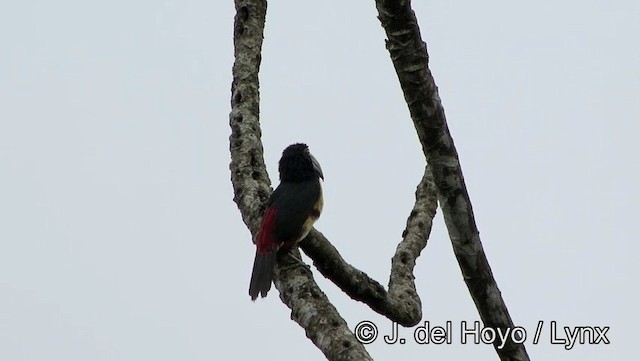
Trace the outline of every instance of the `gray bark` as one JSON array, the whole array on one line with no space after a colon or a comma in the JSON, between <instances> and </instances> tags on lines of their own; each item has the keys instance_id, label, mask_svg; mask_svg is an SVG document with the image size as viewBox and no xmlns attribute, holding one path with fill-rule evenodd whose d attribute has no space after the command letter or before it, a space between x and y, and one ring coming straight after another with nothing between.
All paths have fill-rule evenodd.
<instances>
[{"instance_id":1,"label":"gray bark","mask_svg":"<svg viewBox=\"0 0 640 361\"><path fill-rule=\"evenodd\" d=\"M388 38L386 44L397 74L427 161L432 168L440 204L456 257L468 288L485 326L506 330L514 326L505 303L498 288L482 246L454 143L447 126L445 115L433 77L428 67L428 55L426 45L422 40L416 17L408 0L376 0L379 18ZM503 348L499 348L499 343L495 341L494 346L501 360L529 360L524 344L516 344L510 340Z\"/></svg>"},{"instance_id":2,"label":"gray bark","mask_svg":"<svg viewBox=\"0 0 640 361\"><path fill-rule=\"evenodd\" d=\"M303 251L314 260L314 265L323 275L334 283L353 299L365 303L373 310L402 325L407 327L416 325L422 318L422 309L421 302L416 290L413 273L414 266L422 250L426 247L437 205L435 186L429 167L426 166L424 175L415 193L416 202L408 218L402 241L400 242L392 259L389 283L389 292L385 291L384 287L364 273L347 263L329 241L319 232L315 229L300 245Z\"/></svg>"},{"instance_id":3,"label":"gray bark","mask_svg":"<svg viewBox=\"0 0 640 361\"><path fill-rule=\"evenodd\" d=\"M416 191L416 202L411 212L401 241L392 260L388 292L380 284L346 262L322 234L314 229L299 246L311 257L316 268L352 298L365 303L373 310L407 327L417 324L422 319L422 306L416 291L413 272L416 260L427 243L437 203L438 196L456 255L466 282L485 325L504 328L513 326L482 249L456 151L448 129L435 84L428 68L428 58L425 45L420 38L417 22L408 1L376 1L380 19L389 39L387 44L428 163L423 177ZM264 162L259 117L259 87L258 76L267 4L265 0L235 0L236 14L234 25L234 56L230 125L231 179L234 191L234 199L245 223L254 237L258 231L265 203L271 192L270 182ZM364 347L358 342L346 323L316 284L310 272L286 255L279 255L274 280L282 300L291 310L291 318L304 328L309 339L331 360L371 360ZM497 350L502 360L528 360L524 346L511 344ZM299 258L299 251L293 250L293 255Z\"/></svg>"},{"instance_id":4,"label":"gray bark","mask_svg":"<svg viewBox=\"0 0 640 361\"><path fill-rule=\"evenodd\" d=\"M259 117L259 87L258 74L260 65L263 34L267 5L265 0L235 0L236 14L234 22L234 57L230 121L231 132L230 141L231 164L230 169L235 201L242 215L243 220L255 238L258 231L265 203L271 192L270 182L264 162ZM279 256L277 262L278 266L274 276L274 282L284 303L291 309L291 318L305 328L307 336L325 355L330 360L371 360L363 345L359 343L344 320L315 283L311 274L303 268L292 266L287 258Z\"/></svg>"}]
</instances>

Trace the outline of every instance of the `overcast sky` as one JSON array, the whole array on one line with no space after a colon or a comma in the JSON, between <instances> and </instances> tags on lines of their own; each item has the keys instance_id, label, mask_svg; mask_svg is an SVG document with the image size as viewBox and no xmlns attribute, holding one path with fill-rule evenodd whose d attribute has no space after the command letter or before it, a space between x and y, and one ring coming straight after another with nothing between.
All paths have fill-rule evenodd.
<instances>
[{"instance_id":1,"label":"overcast sky","mask_svg":"<svg viewBox=\"0 0 640 361\"><path fill-rule=\"evenodd\" d=\"M6 2L0 5L0 351L1 360L115 360L324 359L273 292L252 304L247 293L254 248L232 198L228 153L233 9L232 1L125 1L95 2L63 0ZM541 1L524 3L509 1L413 1L467 184L484 248L513 320L527 331L526 347L532 360L597 360L630 359L637 355L640 247L638 241L640 94L640 4L636 1ZM277 162L284 146L305 141L324 169L325 209L317 226L338 248L346 260L386 285L392 256L413 203L413 193L423 171L424 159L384 42L373 1L278 1L269 3L261 73L261 116L265 158L272 181L277 182ZM460 342L460 326L479 319L452 252L442 217L438 212L427 248L414 269L425 320L436 326L452 320L452 345L418 345L412 338L414 328L400 330L407 344L386 345L380 338L366 348L378 360L460 359L497 360L493 346ZM362 320L375 321L383 335L391 331L391 323L343 294L314 271L317 280L352 328ZM571 350L550 341L550 321L557 321L558 337L564 337L564 326L608 327L609 345L575 345ZM544 321L540 341L532 344L538 321Z\"/></svg>"}]
</instances>

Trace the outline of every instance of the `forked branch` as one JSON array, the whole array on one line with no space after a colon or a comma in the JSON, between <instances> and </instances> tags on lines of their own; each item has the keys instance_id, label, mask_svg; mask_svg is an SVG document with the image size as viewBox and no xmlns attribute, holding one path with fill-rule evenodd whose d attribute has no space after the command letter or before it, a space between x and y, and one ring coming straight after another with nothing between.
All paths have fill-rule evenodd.
<instances>
[{"instance_id":1,"label":"forked branch","mask_svg":"<svg viewBox=\"0 0 640 361\"><path fill-rule=\"evenodd\" d=\"M231 162L230 166L231 178L234 190L234 200L241 212L243 220L254 236L258 231L265 203L271 192L270 183L264 162L259 117L259 85L258 76L266 12L266 0L235 0L236 14L234 22L234 57L230 121L231 132L230 140ZM310 273L299 267L290 267L287 263L287 257L278 257L278 266L274 279L283 301L292 310L291 317L306 330L307 335L329 360L371 360L363 345L358 342L346 323L316 284Z\"/></svg>"},{"instance_id":2,"label":"forked branch","mask_svg":"<svg viewBox=\"0 0 640 361\"><path fill-rule=\"evenodd\" d=\"M323 235L315 229L301 244L301 248L310 256L321 273L354 299L366 303L375 311L405 326L416 325L422 317L420 300L417 294L413 274L416 259L426 245L436 207L437 192L455 252L467 285L486 326L505 329L513 326L483 251L455 148L449 132L435 83L428 68L426 45L421 40L417 21L408 1L376 0L379 16L388 37L387 45L428 163L423 178L416 191L416 202L407 222L407 226L393 258L388 293L380 284L346 262ZM266 0L236 0L236 16L234 26L234 61L230 121L231 176L235 198L245 223L253 235L257 233L265 203L271 191L264 161L259 118L259 90L258 75L266 9ZM307 335L330 360L367 360L371 357L357 340L335 308L318 287L310 273L305 268L292 266L290 258L280 256L275 276L275 284L283 301L292 311L292 318L306 330ZM501 360L529 360L524 346L508 342L504 348L496 348Z\"/></svg>"},{"instance_id":3,"label":"forked branch","mask_svg":"<svg viewBox=\"0 0 640 361\"><path fill-rule=\"evenodd\" d=\"M427 160L432 169L440 204L456 257L468 288L485 326L502 329L513 329L514 325L503 300L482 247L471 204L464 181L457 152L448 128L444 112L433 77L428 67L428 55L426 45L422 40L416 17L408 0L375 0L380 20L388 38L386 45L389 52ZM504 347L499 348L499 342L495 342L494 346L501 360L529 360L524 344L517 344L509 340Z\"/></svg>"}]
</instances>

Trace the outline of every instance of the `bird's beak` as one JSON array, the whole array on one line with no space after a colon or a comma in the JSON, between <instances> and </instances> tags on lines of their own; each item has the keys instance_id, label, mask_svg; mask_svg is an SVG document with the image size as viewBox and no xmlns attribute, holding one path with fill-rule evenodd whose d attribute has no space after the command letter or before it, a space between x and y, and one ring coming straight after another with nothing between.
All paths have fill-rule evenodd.
<instances>
[{"instance_id":1,"label":"bird's beak","mask_svg":"<svg viewBox=\"0 0 640 361\"><path fill-rule=\"evenodd\" d=\"M315 157L309 154L311 158L313 166L314 169L319 176L321 178L324 180L323 172L319 163Z\"/></svg>"}]
</instances>

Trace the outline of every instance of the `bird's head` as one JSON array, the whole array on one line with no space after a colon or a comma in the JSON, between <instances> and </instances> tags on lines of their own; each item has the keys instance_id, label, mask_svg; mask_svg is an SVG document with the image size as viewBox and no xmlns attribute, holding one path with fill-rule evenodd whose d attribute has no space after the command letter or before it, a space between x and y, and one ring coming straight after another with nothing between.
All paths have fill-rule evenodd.
<instances>
[{"instance_id":1,"label":"bird's head","mask_svg":"<svg viewBox=\"0 0 640 361\"><path fill-rule=\"evenodd\" d=\"M321 178L324 180L323 172L317 160L310 153L307 145L302 143L297 143L289 146L285 149L279 162L280 182L299 182Z\"/></svg>"}]
</instances>

